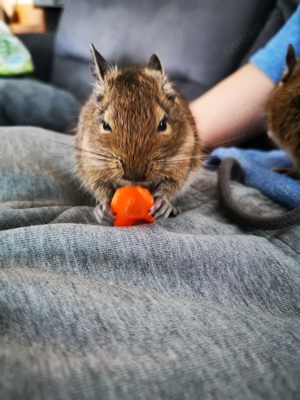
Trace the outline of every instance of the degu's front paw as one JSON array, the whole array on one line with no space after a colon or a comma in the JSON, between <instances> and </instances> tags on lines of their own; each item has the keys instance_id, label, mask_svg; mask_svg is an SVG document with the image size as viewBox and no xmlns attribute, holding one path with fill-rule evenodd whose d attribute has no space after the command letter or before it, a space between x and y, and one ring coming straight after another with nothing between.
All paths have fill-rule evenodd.
<instances>
[{"instance_id":1,"label":"degu's front paw","mask_svg":"<svg viewBox=\"0 0 300 400\"><path fill-rule=\"evenodd\" d=\"M114 222L114 213L111 211L109 202L107 201L103 201L105 202L100 203L95 207L94 211L94 215L97 221L100 225L112 226Z\"/></svg>"},{"instance_id":2,"label":"degu's front paw","mask_svg":"<svg viewBox=\"0 0 300 400\"><path fill-rule=\"evenodd\" d=\"M173 206L170 201L165 198L161 196L157 196L156 198L155 196L155 202L150 211L153 216L156 220L161 219L165 219L169 217L170 216L175 216L179 214L179 209L174 207Z\"/></svg>"}]
</instances>

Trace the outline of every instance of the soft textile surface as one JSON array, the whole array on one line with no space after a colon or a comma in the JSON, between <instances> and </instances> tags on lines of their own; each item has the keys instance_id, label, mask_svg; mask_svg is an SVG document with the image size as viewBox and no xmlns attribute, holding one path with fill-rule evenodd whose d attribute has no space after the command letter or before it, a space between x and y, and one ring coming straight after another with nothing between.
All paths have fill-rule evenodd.
<instances>
[{"instance_id":1,"label":"soft textile surface","mask_svg":"<svg viewBox=\"0 0 300 400\"><path fill-rule=\"evenodd\" d=\"M54 400L61 399L173 399L299 399L300 388L300 228L269 233L245 231L231 224L219 211L216 195L216 177L214 172L202 171L196 184L179 203L184 209L179 217L154 224L127 228L100 227L95 222L90 201L81 192L72 176L71 147L56 142L72 145L73 138L34 128L1 128L0 133L0 327L0 399ZM248 211L260 209L261 214L273 215L284 210L254 189L234 184L235 195Z\"/></svg>"},{"instance_id":2,"label":"soft textile surface","mask_svg":"<svg viewBox=\"0 0 300 400\"><path fill-rule=\"evenodd\" d=\"M250 186L259 190L267 196L289 208L295 208L300 206L300 183L291 178L271 170L275 167L286 168L292 168L292 163L288 154L281 150L266 151L252 150L245 150L234 148L219 148L213 151L210 157L207 161L207 166L214 165L218 165L220 161L228 157L234 157L240 164L244 174L244 180L245 184Z\"/></svg>"},{"instance_id":3,"label":"soft textile surface","mask_svg":"<svg viewBox=\"0 0 300 400\"><path fill-rule=\"evenodd\" d=\"M288 44L292 44L296 53L296 57L300 57L300 5L292 16L276 35L268 43L263 49L261 49L250 58L250 62L254 64L259 68L271 79L276 83L279 81L286 66L286 57Z\"/></svg>"},{"instance_id":4,"label":"soft textile surface","mask_svg":"<svg viewBox=\"0 0 300 400\"><path fill-rule=\"evenodd\" d=\"M104 58L111 62L121 65L143 64L149 60L151 54L156 53L160 58L167 73L210 87L233 71L266 23L267 16L274 6L274 1L270 0L261 1L255 0L244 2L241 8L239 0L233 0L226 2L207 0L151 0L129 0L125 2L121 0L66 0L64 9L57 34L55 55L59 56L90 61L89 43L93 42ZM274 34L280 18L280 12L273 20L267 20ZM54 81L59 71L54 69Z\"/></svg>"},{"instance_id":5,"label":"soft textile surface","mask_svg":"<svg viewBox=\"0 0 300 400\"><path fill-rule=\"evenodd\" d=\"M26 78L22 79L8 79L0 78L0 126L10 126L14 125L25 126L34 126L64 132L69 131L75 127L81 106L72 93L35 80Z\"/></svg>"},{"instance_id":6,"label":"soft textile surface","mask_svg":"<svg viewBox=\"0 0 300 400\"><path fill-rule=\"evenodd\" d=\"M223 1L215 0L150 0L69 0L65 0L63 13L58 27L52 76L52 82L61 87L70 89L83 102L91 91L89 64L91 59L89 45L92 41L104 57L110 62L119 66L144 64L148 61L151 54L156 53L160 58L164 68L183 95L190 101L201 95L209 88L235 70L242 63L248 62L249 56L267 43L296 8L296 0L255 0L244 2L242 8L240 0Z\"/></svg>"}]
</instances>

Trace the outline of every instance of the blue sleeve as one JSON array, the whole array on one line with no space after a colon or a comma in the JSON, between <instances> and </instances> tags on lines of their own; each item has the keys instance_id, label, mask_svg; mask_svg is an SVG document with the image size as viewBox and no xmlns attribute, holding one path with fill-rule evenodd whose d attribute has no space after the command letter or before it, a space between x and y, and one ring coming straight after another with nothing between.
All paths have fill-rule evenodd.
<instances>
[{"instance_id":1,"label":"blue sleeve","mask_svg":"<svg viewBox=\"0 0 300 400\"><path fill-rule=\"evenodd\" d=\"M285 61L288 44L293 44L297 57L300 57L300 5L298 8L282 28L266 45L266 46L259 50L251 57L249 61L254 64L276 83L279 81L286 65Z\"/></svg>"}]
</instances>

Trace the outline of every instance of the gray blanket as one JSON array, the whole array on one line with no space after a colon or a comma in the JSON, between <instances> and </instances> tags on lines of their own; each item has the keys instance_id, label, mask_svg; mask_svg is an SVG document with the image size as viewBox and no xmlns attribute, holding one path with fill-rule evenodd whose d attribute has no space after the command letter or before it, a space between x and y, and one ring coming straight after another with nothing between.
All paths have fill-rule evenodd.
<instances>
[{"instance_id":1,"label":"gray blanket","mask_svg":"<svg viewBox=\"0 0 300 400\"><path fill-rule=\"evenodd\" d=\"M179 399L242 399L300 399L300 228L269 233L246 231L232 224L220 211L217 200L215 172L202 171L197 181L185 196L177 201L184 211L178 217L150 225L120 228L98 226L93 216L93 201L81 191L73 171L73 138L36 128L1 128L0 134L0 400L119 399ZM273 215L284 210L255 190L234 184L234 193L247 211L265 215Z\"/></svg>"}]
</instances>

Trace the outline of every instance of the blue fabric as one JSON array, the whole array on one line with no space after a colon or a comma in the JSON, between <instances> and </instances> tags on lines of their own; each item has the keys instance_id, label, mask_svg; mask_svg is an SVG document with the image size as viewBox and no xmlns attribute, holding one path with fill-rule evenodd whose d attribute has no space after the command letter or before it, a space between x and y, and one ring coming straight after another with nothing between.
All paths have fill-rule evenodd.
<instances>
[{"instance_id":1,"label":"blue fabric","mask_svg":"<svg viewBox=\"0 0 300 400\"><path fill-rule=\"evenodd\" d=\"M276 83L280 80L282 74L285 68L286 62L286 55L288 44L293 44L297 57L300 57L300 5L297 9L295 12L277 34L269 41L265 47L259 50L251 57L249 61L254 64Z\"/></svg>"},{"instance_id":2,"label":"blue fabric","mask_svg":"<svg viewBox=\"0 0 300 400\"><path fill-rule=\"evenodd\" d=\"M281 150L268 151L250 150L243 150L234 148L219 148L213 151L206 163L207 166L211 166L218 165L223 158L231 157L235 158L240 164L244 173L244 183L248 186L258 189L265 195L289 208L300 207L300 184L293 179L272 171L272 167L291 168L292 164L291 160L287 153Z\"/></svg>"}]
</instances>

